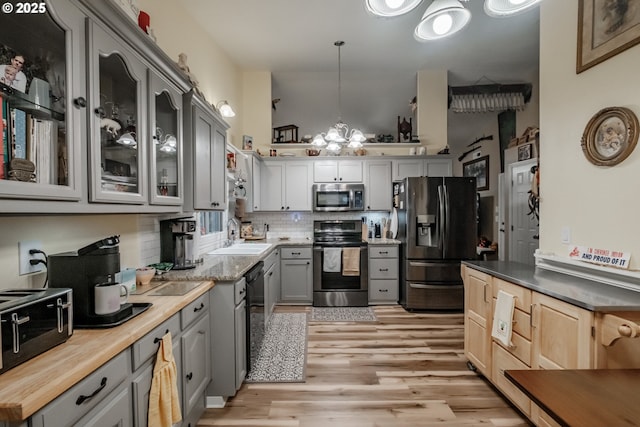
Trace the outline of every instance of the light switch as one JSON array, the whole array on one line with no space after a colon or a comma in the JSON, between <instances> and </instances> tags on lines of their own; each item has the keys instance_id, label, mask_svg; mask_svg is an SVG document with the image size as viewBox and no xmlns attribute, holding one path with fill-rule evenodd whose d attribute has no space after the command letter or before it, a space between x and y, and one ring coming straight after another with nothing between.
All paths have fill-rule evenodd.
<instances>
[{"instance_id":1,"label":"light switch","mask_svg":"<svg viewBox=\"0 0 640 427\"><path fill-rule=\"evenodd\" d=\"M572 243L571 242L571 232L570 227L564 225L561 229L561 243L568 244Z\"/></svg>"}]
</instances>

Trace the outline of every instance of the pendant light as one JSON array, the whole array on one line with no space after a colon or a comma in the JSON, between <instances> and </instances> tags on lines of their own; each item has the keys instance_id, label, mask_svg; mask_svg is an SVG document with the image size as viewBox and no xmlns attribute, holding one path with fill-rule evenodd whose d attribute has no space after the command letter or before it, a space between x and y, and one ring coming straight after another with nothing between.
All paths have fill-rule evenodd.
<instances>
[{"instance_id":1,"label":"pendant light","mask_svg":"<svg viewBox=\"0 0 640 427\"><path fill-rule=\"evenodd\" d=\"M507 17L522 13L527 11L542 1L540 0L485 0L484 6L484 10L487 15L494 17Z\"/></svg>"},{"instance_id":2,"label":"pendant light","mask_svg":"<svg viewBox=\"0 0 640 427\"><path fill-rule=\"evenodd\" d=\"M343 41L337 41L333 43L338 49L338 122L325 133L316 135L312 141L312 145L321 147L326 145L326 149L333 153L339 153L346 142L349 148L359 148L366 139L361 131L356 129L349 130L348 125L342 122L341 113L341 47L346 43Z\"/></svg>"},{"instance_id":3,"label":"pendant light","mask_svg":"<svg viewBox=\"0 0 640 427\"><path fill-rule=\"evenodd\" d=\"M415 29L414 34L415 38L419 41L429 41L447 37L462 30L470 21L471 17L471 12L467 9L457 0L434 0L429 6L425 12L420 22Z\"/></svg>"}]
</instances>

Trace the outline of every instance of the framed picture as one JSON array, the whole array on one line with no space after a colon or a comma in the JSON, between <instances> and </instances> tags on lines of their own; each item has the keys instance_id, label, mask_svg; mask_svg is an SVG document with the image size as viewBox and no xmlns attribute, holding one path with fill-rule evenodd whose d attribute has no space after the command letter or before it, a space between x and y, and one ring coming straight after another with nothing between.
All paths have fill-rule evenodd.
<instances>
[{"instance_id":1,"label":"framed picture","mask_svg":"<svg viewBox=\"0 0 640 427\"><path fill-rule=\"evenodd\" d=\"M478 191L489 190L489 156L483 156L471 161L467 162L463 164L463 176L468 177L476 177L477 189Z\"/></svg>"},{"instance_id":2,"label":"framed picture","mask_svg":"<svg viewBox=\"0 0 640 427\"><path fill-rule=\"evenodd\" d=\"M243 135L243 144L242 149L245 150L252 150L253 148L253 144L252 137L247 135Z\"/></svg>"},{"instance_id":3,"label":"framed picture","mask_svg":"<svg viewBox=\"0 0 640 427\"><path fill-rule=\"evenodd\" d=\"M581 144L584 154L591 163L601 166L612 166L621 162L629 156L637 144L638 136L638 119L632 111L624 107L610 107L601 110L592 117L586 127L582 137Z\"/></svg>"},{"instance_id":4,"label":"framed picture","mask_svg":"<svg viewBox=\"0 0 640 427\"><path fill-rule=\"evenodd\" d=\"M585 70L610 58L640 42L640 14L633 2L605 0L579 0L577 60L576 73L580 73Z\"/></svg>"},{"instance_id":5,"label":"framed picture","mask_svg":"<svg viewBox=\"0 0 640 427\"><path fill-rule=\"evenodd\" d=\"M518 161L528 160L532 158L532 143L524 143L526 144L519 145L518 148Z\"/></svg>"}]
</instances>

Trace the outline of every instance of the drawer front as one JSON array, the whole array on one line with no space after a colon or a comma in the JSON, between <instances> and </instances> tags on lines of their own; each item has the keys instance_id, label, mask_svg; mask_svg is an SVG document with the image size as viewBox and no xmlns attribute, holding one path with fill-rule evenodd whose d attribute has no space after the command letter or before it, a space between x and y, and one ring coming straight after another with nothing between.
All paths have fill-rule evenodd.
<instances>
[{"instance_id":1,"label":"drawer front","mask_svg":"<svg viewBox=\"0 0 640 427\"><path fill-rule=\"evenodd\" d=\"M532 345L531 341L527 340L518 334L513 332L511 341L513 345L508 348L504 347L499 341L493 341L503 349L519 359L522 362L529 367L531 366L531 353Z\"/></svg>"},{"instance_id":2,"label":"drawer front","mask_svg":"<svg viewBox=\"0 0 640 427\"><path fill-rule=\"evenodd\" d=\"M493 294L494 298L497 298L498 291L501 290L511 295L515 296L515 307L530 315L531 309L532 294L529 289L510 283L500 279L494 278L493 285Z\"/></svg>"},{"instance_id":3,"label":"drawer front","mask_svg":"<svg viewBox=\"0 0 640 427\"><path fill-rule=\"evenodd\" d=\"M397 280L393 279L392 280L386 279L369 280L369 298L370 302L385 302L396 303L398 300L398 293L399 289Z\"/></svg>"},{"instance_id":4,"label":"drawer front","mask_svg":"<svg viewBox=\"0 0 640 427\"><path fill-rule=\"evenodd\" d=\"M181 310L180 314L182 330L184 330L192 323L198 318L205 313L209 311L209 298L208 293L205 293L188 305Z\"/></svg>"},{"instance_id":5,"label":"drawer front","mask_svg":"<svg viewBox=\"0 0 640 427\"><path fill-rule=\"evenodd\" d=\"M514 309L514 316L513 331L520 335L524 338L530 341L532 337L531 320L531 315L522 311L518 309Z\"/></svg>"},{"instance_id":6,"label":"drawer front","mask_svg":"<svg viewBox=\"0 0 640 427\"><path fill-rule=\"evenodd\" d=\"M60 426L71 425L103 401L105 397L130 375L129 362L129 351L125 350L95 371L31 417L32 427Z\"/></svg>"},{"instance_id":7,"label":"drawer front","mask_svg":"<svg viewBox=\"0 0 640 427\"><path fill-rule=\"evenodd\" d=\"M246 293L246 280L247 279L243 278L234 283L234 301L235 305L239 304L241 301L245 299Z\"/></svg>"},{"instance_id":8,"label":"drawer front","mask_svg":"<svg viewBox=\"0 0 640 427\"><path fill-rule=\"evenodd\" d=\"M530 416L531 412L531 400L521 391L505 376L504 371L511 369L528 369L528 367L497 344L493 342L493 367L492 372L493 378L493 382L502 392L510 400L519 408L520 408L525 415Z\"/></svg>"},{"instance_id":9,"label":"drawer front","mask_svg":"<svg viewBox=\"0 0 640 427\"><path fill-rule=\"evenodd\" d=\"M372 279L397 279L399 270L398 265L398 259L376 259L371 261L369 267L369 277Z\"/></svg>"},{"instance_id":10,"label":"drawer front","mask_svg":"<svg viewBox=\"0 0 640 427\"><path fill-rule=\"evenodd\" d=\"M399 258L399 251L398 246L392 245L377 246L373 245L369 245L369 254L370 258Z\"/></svg>"},{"instance_id":11,"label":"drawer front","mask_svg":"<svg viewBox=\"0 0 640 427\"><path fill-rule=\"evenodd\" d=\"M132 345L133 356L133 371L137 370L146 360L156 355L159 345L157 340L160 339L169 331L172 336L172 340L175 340L180 333L180 321L179 314L177 313L165 322L164 322Z\"/></svg>"},{"instance_id":12,"label":"drawer front","mask_svg":"<svg viewBox=\"0 0 640 427\"><path fill-rule=\"evenodd\" d=\"M281 249L281 259L312 259L312 247L286 247Z\"/></svg>"}]
</instances>

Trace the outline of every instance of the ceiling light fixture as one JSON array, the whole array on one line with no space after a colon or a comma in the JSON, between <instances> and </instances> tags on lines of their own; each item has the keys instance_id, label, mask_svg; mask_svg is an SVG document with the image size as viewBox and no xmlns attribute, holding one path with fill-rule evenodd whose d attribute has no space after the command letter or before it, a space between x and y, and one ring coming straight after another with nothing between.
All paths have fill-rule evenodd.
<instances>
[{"instance_id":1,"label":"ceiling light fixture","mask_svg":"<svg viewBox=\"0 0 640 427\"><path fill-rule=\"evenodd\" d=\"M419 41L425 41L434 40L449 36L460 31L470 22L471 16L471 12L467 9L457 0L434 0L425 12L420 22L415 29L414 34L415 38Z\"/></svg>"},{"instance_id":2,"label":"ceiling light fixture","mask_svg":"<svg viewBox=\"0 0 640 427\"><path fill-rule=\"evenodd\" d=\"M367 11L375 15L385 17L393 17L405 14L411 11L420 5L423 0L365 0L365 6Z\"/></svg>"},{"instance_id":3,"label":"ceiling light fixture","mask_svg":"<svg viewBox=\"0 0 640 427\"><path fill-rule=\"evenodd\" d=\"M343 41L337 41L333 43L338 49L338 122L324 134L317 134L312 141L313 145L321 147L326 145L326 149L333 153L339 153L345 142L349 148L359 148L366 139L361 131L356 129L349 130L348 125L342 122L341 111L341 47L346 43Z\"/></svg>"},{"instance_id":4,"label":"ceiling light fixture","mask_svg":"<svg viewBox=\"0 0 640 427\"><path fill-rule=\"evenodd\" d=\"M421 20L414 31L414 37L420 42L435 40L450 36L460 31L470 22L471 12L463 6L459 0L433 0L423 15ZM423 0L365 0L365 7L369 13L382 17L393 17L405 14L415 9L421 4ZM527 11L543 0L485 0L484 10L487 15L494 17L507 17ZM461 0L466 2L470 0Z\"/></svg>"},{"instance_id":5,"label":"ceiling light fixture","mask_svg":"<svg viewBox=\"0 0 640 427\"><path fill-rule=\"evenodd\" d=\"M217 103L216 108L220 113L223 117L234 117L235 113L232 108L228 103L226 100L224 100Z\"/></svg>"},{"instance_id":6,"label":"ceiling light fixture","mask_svg":"<svg viewBox=\"0 0 640 427\"><path fill-rule=\"evenodd\" d=\"M507 17L528 11L530 9L540 2L542 0L485 0L484 7L485 13L490 16L495 17Z\"/></svg>"}]
</instances>

